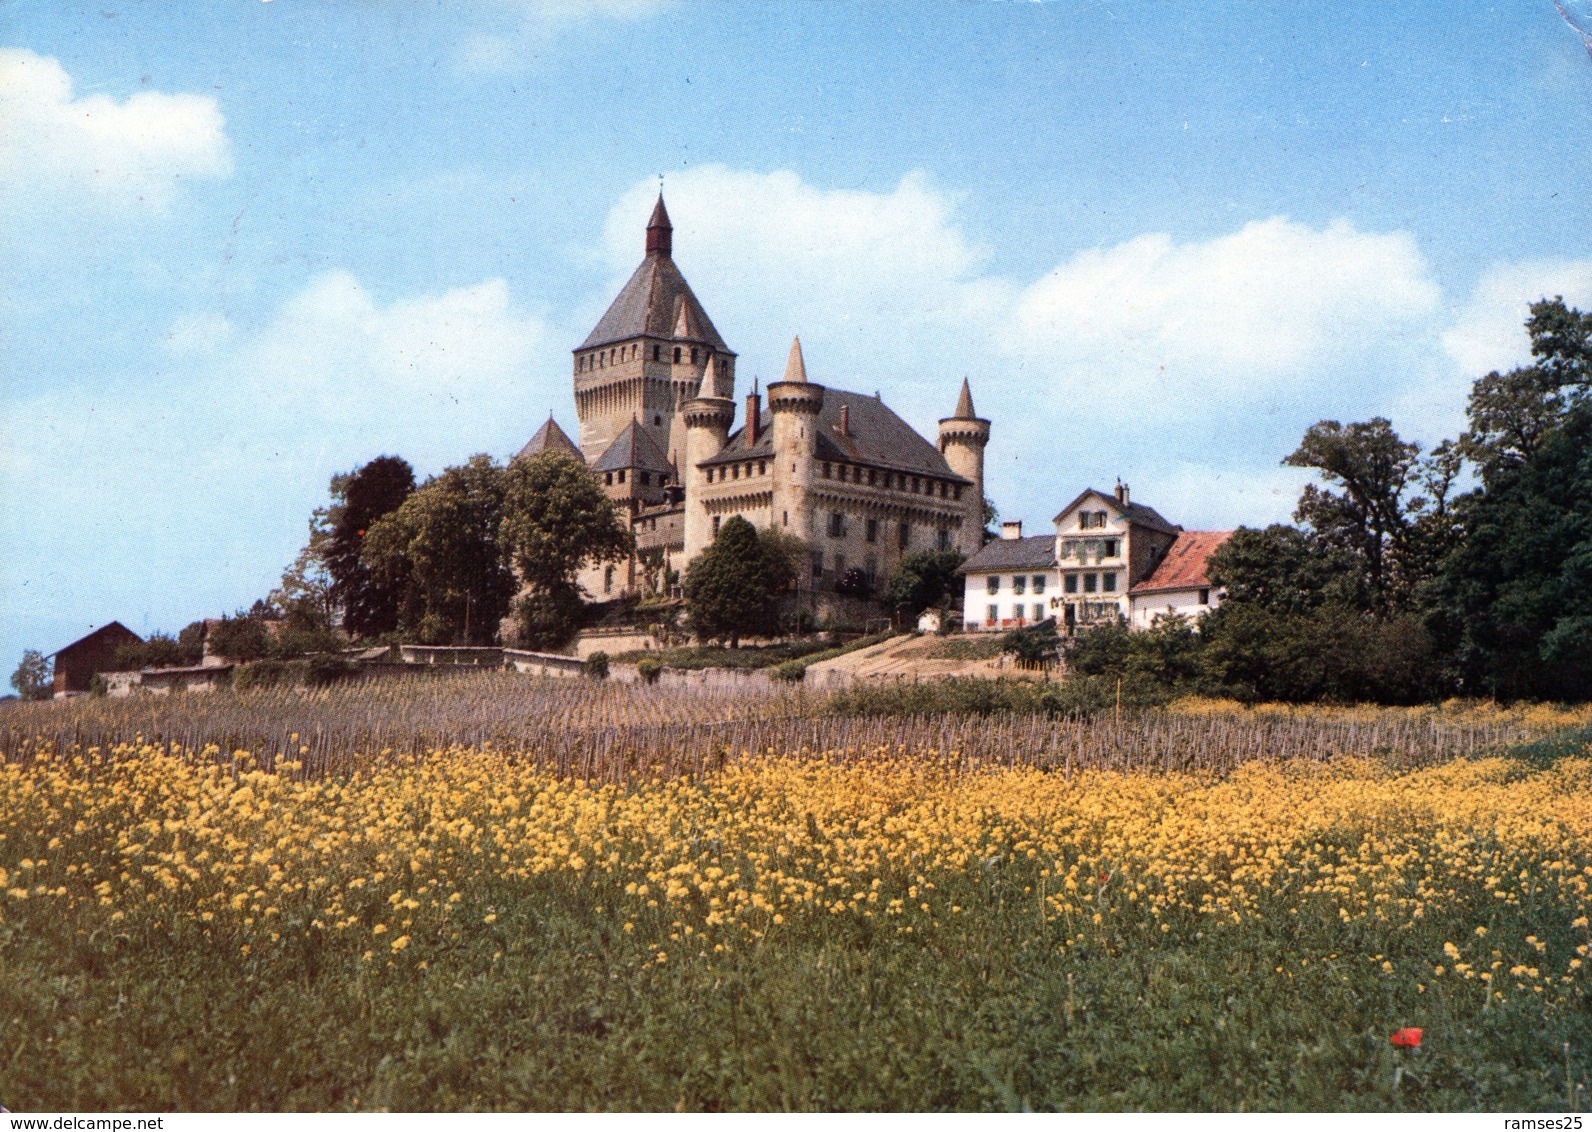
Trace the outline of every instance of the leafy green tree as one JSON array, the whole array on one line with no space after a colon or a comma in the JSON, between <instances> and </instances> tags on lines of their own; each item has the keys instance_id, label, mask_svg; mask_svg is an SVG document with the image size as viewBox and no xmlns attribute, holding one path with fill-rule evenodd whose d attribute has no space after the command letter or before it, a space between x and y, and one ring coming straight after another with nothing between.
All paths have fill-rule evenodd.
<instances>
[{"instance_id":1,"label":"leafy green tree","mask_svg":"<svg viewBox=\"0 0 1592 1132\"><path fill-rule=\"evenodd\" d=\"M177 638L182 665L197 665L202 661L207 633L207 624L203 619L190 623L180 631Z\"/></svg>"},{"instance_id":2,"label":"leafy green tree","mask_svg":"<svg viewBox=\"0 0 1592 1132\"><path fill-rule=\"evenodd\" d=\"M332 503L311 521L311 540L305 550L308 557L298 577L283 576L284 606L320 601L341 611L343 627L356 638L391 632L398 624L398 609L404 592L389 578L375 578L363 554L365 538L378 521L395 511L415 491L415 476L408 462L397 456L380 456L350 473L333 477L330 487ZM324 584L310 564L317 561L324 569ZM316 592L323 583L325 592Z\"/></svg>"},{"instance_id":3,"label":"leafy green tree","mask_svg":"<svg viewBox=\"0 0 1592 1132\"><path fill-rule=\"evenodd\" d=\"M1274 524L1262 530L1240 527L1210 558L1206 572L1211 583L1223 590L1225 602L1252 605L1279 614L1304 613L1327 603L1356 608L1363 604L1363 582L1350 555L1325 543L1313 534L1287 525Z\"/></svg>"},{"instance_id":4,"label":"leafy green tree","mask_svg":"<svg viewBox=\"0 0 1592 1132\"><path fill-rule=\"evenodd\" d=\"M363 539L362 561L376 587L399 596L396 620L401 631L427 644L491 644L515 590L514 581L500 537L506 489L505 470L487 455L476 455L465 465L448 468L408 496L396 509L376 520Z\"/></svg>"},{"instance_id":5,"label":"leafy green tree","mask_svg":"<svg viewBox=\"0 0 1592 1132\"><path fill-rule=\"evenodd\" d=\"M232 617L223 616L220 621L210 625L207 640L210 651L216 655L235 662L248 662L263 659L271 652L271 638L264 619L241 613Z\"/></svg>"},{"instance_id":6,"label":"leafy green tree","mask_svg":"<svg viewBox=\"0 0 1592 1132\"><path fill-rule=\"evenodd\" d=\"M793 581L789 562L770 542L760 538L752 524L737 515L724 522L716 538L687 569L683 588L687 609L694 630L700 639L728 640L734 648L744 636L771 635L777 631L777 594Z\"/></svg>"},{"instance_id":7,"label":"leafy green tree","mask_svg":"<svg viewBox=\"0 0 1592 1132\"><path fill-rule=\"evenodd\" d=\"M1002 652L1013 656L1021 667L1030 668L1037 667L1058 657L1060 652L1060 640L1053 617L1035 625L1013 630L1002 637Z\"/></svg>"},{"instance_id":8,"label":"leafy green tree","mask_svg":"<svg viewBox=\"0 0 1592 1132\"><path fill-rule=\"evenodd\" d=\"M886 585L883 596L886 603L905 618L915 618L924 610L940 604L953 594L959 579L957 573L965 559L959 551L919 551L905 556L899 568Z\"/></svg>"},{"instance_id":9,"label":"leafy green tree","mask_svg":"<svg viewBox=\"0 0 1592 1132\"><path fill-rule=\"evenodd\" d=\"M28 700L45 700L51 697L53 690L51 661L36 650L25 650L19 665L10 678L11 686L21 698Z\"/></svg>"},{"instance_id":10,"label":"leafy green tree","mask_svg":"<svg viewBox=\"0 0 1592 1132\"><path fill-rule=\"evenodd\" d=\"M164 633L154 632L143 642L129 642L116 650L113 660L116 669L122 671L146 668L180 667L188 662L187 656L179 641Z\"/></svg>"},{"instance_id":11,"label":"leafy green tree","mask_svg":"<svg viewBox=\"0 0 1592 1132\"><path fill-rule=\"evenodd\" d=\"M1528 325L1534 362L1507 375L1490 374L1476 382L1469 404L1470 427L1459 444L1477 468L1481 487L1458 500L1455 508L1463 535L1429 592L1430 626L1453 657L1465 691L1505 697L1580 699L1592 698L1592 318L1554 299L1533 304Z\"/></svg>"},{"instance_id":12,"label":"leafy green tree","mask_svg":"<svg viewBox=\"0 0 1592 1132\"><path fill-rule=\"evenodd\" d=\"M576 577L583 567L624 558L634 550L634 540L626 523L595 477L585 466L568 454L546 451L512 462L507 470L500 543L527 591L516 605L519 638L530 647L557 647L574 636L582 607Z\"/></svg>"}]
</instances>

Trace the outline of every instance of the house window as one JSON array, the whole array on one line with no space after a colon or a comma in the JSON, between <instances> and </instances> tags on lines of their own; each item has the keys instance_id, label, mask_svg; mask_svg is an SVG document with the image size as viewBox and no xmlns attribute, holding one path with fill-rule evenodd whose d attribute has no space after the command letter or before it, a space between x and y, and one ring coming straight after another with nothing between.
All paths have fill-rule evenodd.
<instances>
[{"instance_id":1,"label":"house window","mask_svg":"<svg viewBox=\"0 0 1592 1132\"><path fill-rule=\"evenodd\" d=\"M943 528L937 531L936 540L936 545L938 550L943 551L950 549L950 531Z\"/></svg>"},{"instance_id":2,"label":"house window","mask_svg":"<svg viewBox=\"0 0 1592 1132\"><path fill-rule=\"evenodd\" d=\"M640 481L642 485L651 485L651 473L643 470L640 474Z\"/></svg>"},{"instance_id":3,"label":"house window","mask_svg":"<svg viewBox=\"0 0 1592 1132\"><path fill-rule=\"evenodd\" d=\"M1000 576L992 575L987 578L987 592L992 595L997 594L1000 588Z\"/></svg>"},{"instance_id":4,"label":"house window","mask_svg":"<svg viewBox=\"0 0 1592 1132\"><path fill-rule=\"evenodd\" d=\"M996 624L999 619L997 605L992 604L987 607L987 622L992 625Z\"/></svg>"},{"instance_id":5,"label":"house window","mask_svg":"<svg viewBox=\"0 0 1592 1132\"><path fill-rule=\"evenodd\" d=\"M828 524L828 531L829 537L836 538L844 537L846 532L844 514L839 512L832 512L829 517Z\"/></svg>"},{"instance_id":6,"label":"house window","mask_svg":"<svg viewBox=\"0 0 1592 1132\"><path fill-rule=\"evenodd\" d=\"M1101 575L1102 581L1102 590L1105 592L1116 592L1117 576L1116 572L1106 572Z\"/></svg>"},{"instance_id":7,"label":"house window","mask_svg":"<svg viewBox=\"0 0 1592 1132\"><path fill-rule=\"evenodd\" d=\"M1074 594L1078 592L1078 575L1069 573L1064 576L1064 592L1070 594Z\"/></svg>"},{"instance_id":8,"label":"house window","mask_svg":"<svg viewBox=\"0 0 1592 1132\"><path fill-rule=\"evenodd\" d=\"M1045 575L1036 575L1032 577L1032 591L1036 596L1045 593L1046 579Z\"/></svg>"},{"instance_id":9,"label":"house window","mask_svg":"<svg viewBox=\"0 0 1592 1132\"><path fill-rule=\"evenodd\" d=\"M868 518L866 522L865 536L867 542L871 544L877 542L879 522L876 518Z\"/></svg>"},{"instance_id":10,"label":"house window","mask_svg":"<svg viewBox=\"0 0 1592 1132\"><path fill-rule=\"evenodd\" d=\"M902 521L898 529L898 546L904 550L909 544L911 535L911 524L907 522Z\"/></svg>"},{"instance_id":11,"label":"house window","mask_svg":"<svg viewBox=\"0 0 1592 1132\"><path fill-rule=\"evenodd\" d=\"M1201 605L1209 605L1209 588L1203 588L1199 590L1198 599L1198 603Z\"/></svg>"},{"instance_id":12,"label":"house window","mask_svg":"<svg viewBox=\"0 0 1592 1132\"><path fill-rule=\"evenodd\" d=\"M721 518L720 516L713 516L711 528L713 536L716 538L720 530Z\"/></svg>"},{"instance_id":13,"label":"house window","mask_svg":"<svg viewBox=\"0 0 1592 1132\"><path fill-rule=\"evenodd\" d=\"M1118 556L1119 552L1119 541L1114 539L1109 540L1105 540L1102 545L1102 556L1109 558L1114 558Z\"/></svg>"},{"instance_id":14,"label":"house window","mask_svg":"<svg viewBox=\"0 0 1592 1132\"><path fill-rule=\"evenodd\" d=\"M1083 589L1085 593L1092 593L1097 592L1098 584L1098 576L1094 573L1087 573L1083 575Z\"/></svg>"},{"instance_id":15,"label":"house window","mask_svg":"<svg viewBox=\"0 0 1592 1132\"><path fill-rule=\"evenodd\" d=\"M1026 576L1018 575L1013 577L1012 588L1014 595L1023 595L1026 591Z\"/></svg>"},{"instance_id":16,"label":"house window","mask_svg":"<svg viewBox=\"0 0 1592 1132\"><path fill-rule=\"evenodd\" d=\"M1045 612L1043 604L1036 602L1033 606L1033 620L1037 622L1045 620Z\"/></svg>"}]
</instances>

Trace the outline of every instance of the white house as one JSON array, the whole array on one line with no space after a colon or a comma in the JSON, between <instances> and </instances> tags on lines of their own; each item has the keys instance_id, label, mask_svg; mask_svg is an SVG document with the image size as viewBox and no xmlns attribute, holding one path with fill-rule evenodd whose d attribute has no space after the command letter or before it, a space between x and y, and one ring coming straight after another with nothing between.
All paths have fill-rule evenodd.
<instances>
[{"instance_id":1,"label":"white house","mask_svg":"<svg viewBox=\"0 0 1592 1132\"><path fill-rule=\"evenodd\" d=\"M1112 494L1088 488L1055 517L1054 555L1057 561L1060 585L1049 606L1060 627L1069 632L1088 625L1130 619L1130 593L1134 586L1152 575L1182 532L1149 506L1131 502L1127 485L1119 483Z\"/></svg>"},{"instance_id":2,"label":"white house","mask_svg":"<svg viewBox=\"0 0 1592 1132\"><path fill-rule=\"evenodd\" d=\"M1231 537L1232 531L1182 531L1150 575L1130 588L1130 625L1136 629L1150 628L1158 616L1177 615L1198 619L1220 604L1220 591L1209 582L1206 568L1211 555Z\"/></svg>"},{"instance_id":3,"label":"white house","mask_svg":"<svg viewBox=\"0 0 1592 1132\"><path fill-rule=\"evenodd\" d=\"M964 629L971 631L1000 631L1023 627L1057 615L1053 603L1060 584L1055 558L1055 539L1048 535L1023 538L1021 521L1003 522L1001 537L985 545L960 567L964 577Z\"/></svg>"}]
</instances>

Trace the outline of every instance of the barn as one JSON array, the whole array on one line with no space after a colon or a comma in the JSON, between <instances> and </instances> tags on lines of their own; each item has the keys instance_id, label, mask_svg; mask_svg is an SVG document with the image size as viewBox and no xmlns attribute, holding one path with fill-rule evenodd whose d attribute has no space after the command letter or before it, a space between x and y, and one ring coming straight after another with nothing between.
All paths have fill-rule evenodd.
<instances>
[{"instance_id":1,"label":"barn","mask_svg":"<svg viewBox=\"0 0 1592 1132\"><path fill-rule=\"evenodd\" d=\"M53 695L57 697L89 691L91 679L97 674L114 670L116 652L126 645L142 643L142 638L114 620L52 654L54 661Z\"/></svg>"}]
</instances>

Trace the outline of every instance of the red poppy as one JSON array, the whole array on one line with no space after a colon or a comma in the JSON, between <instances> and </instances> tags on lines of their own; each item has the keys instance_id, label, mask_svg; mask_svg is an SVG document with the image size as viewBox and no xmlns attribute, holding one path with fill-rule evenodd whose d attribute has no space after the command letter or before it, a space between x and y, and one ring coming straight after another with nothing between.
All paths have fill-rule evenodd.
<instances>
[{"instance_id":1,"label":"red poppy","mask_svg":"<svg viewBox=\"0 0 1592 1132\"><path fill-rule=\"evenodd\" d=\"M1423 1030L1421 1028L1407 1027L1399 1030L1392 1035L1390 1040L1393 1045L1400 1048L1420 1048Z\"/></svg>"},{"instance_id":2,"label":"red poppy","mask_svg":"<svg viewBox=\"0 0 1592 1132\"><path fill-rule=\"evenodd\" d=\"M1109 881L1110 877L1109 873L1102 873L1098 875L1098 882L1103 885Z\"/></svg>"}]
</instances>

